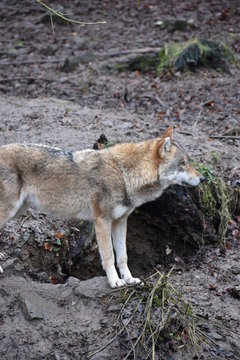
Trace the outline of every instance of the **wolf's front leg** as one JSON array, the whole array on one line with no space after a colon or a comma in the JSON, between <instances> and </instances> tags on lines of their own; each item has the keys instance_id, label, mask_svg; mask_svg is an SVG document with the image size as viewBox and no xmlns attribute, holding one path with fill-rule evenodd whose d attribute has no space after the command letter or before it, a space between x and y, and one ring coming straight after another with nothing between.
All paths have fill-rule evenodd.
<instances>
[{"instance_id":1,"label":"wolf's front leg","mask_svg":"<svg viewBox=\"0 0 240 360\"><path fill-rule=\"evenodd\" d=\"M132 277L132 276L127 264L127 253L126 244L127 222L127 218L124 218L113 221L112 226L112 231L113 243L116 255L117 264L120 272L121 278L128 284L136 284L141 282L141 280L137 278Z\"/></svg>"},{"instance_id":2,"label":"wolf's front leg","mask_svg":"<svg viewBox=\"0 0 240 360\"><path fill-rule=\"evenodd\" d=\"M94 222L95 226L97 241L103 267L106 273L108 279L109 285L113 288L120 287L126 285L126 282L122 279L120 279L117 273L114 263L114 256L112 244L111 233L111 221L103 218L97 217Z\"/></svg>"}]
</instances>

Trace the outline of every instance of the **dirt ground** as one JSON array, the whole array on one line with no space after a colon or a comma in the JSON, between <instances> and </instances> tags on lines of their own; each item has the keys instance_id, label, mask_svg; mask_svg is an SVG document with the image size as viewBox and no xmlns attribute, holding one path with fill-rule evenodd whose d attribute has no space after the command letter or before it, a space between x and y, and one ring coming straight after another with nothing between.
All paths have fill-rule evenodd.
<instances>
[{"instance_id":1,"label":"dirt ground","mask_svg":"<svg viewBox=\"0 0 240 360\"><path fill-rule=\"evenodd\" d=\"M46 16L45 9L33 1L22 2L2 0L0 6L0 144L15 142L27 142L48 144L71 150L91 147L102 132L113 142L139 141L157 136L170 124L174 125L175 137L193 159L205 163L230 184L234 180L237 187L240 182L240 140L210 138L210 135L219 136L232 129L240 126L240 70L236 65L231 65L231 74L222 74L206 68L191 74L176 74L170 79L160 78L153 70L143 74L137 71L120 73L105 66L109 62L117 62L118 56L113 58L111 54L137 48L160 47L171 41L182 41L197 37L226 39L239 59L240 51L240 1L125 1L52 1L51 6L69 16L84 21L108 21L105 25L81 26L64 22L59 23L53 18L54 30ZM0 360L10 359L59 360L88 359L124 359L131 345L131 334L126 334L124 341L116 335L114 324L120 307L114 300L104 277L93 277L103 274L100 269L88 275L90 280L81 281L72 276L60 283L59 279L50 277L42 262L42 269L33 270L38 260L25 244L31 243L32 232L41 244L48 238L55 238L57 233L63 233L70 241L69 233L78 231L76 224L49 217L34 211L26 217L10 221L0 232L0 247L7 255L7 259L3 264L5 271L0 277ZM200 353L200 359L240 359L240 218L231 221L227 235L227 247L225 253L217 246L205 248L199 261L199 251L183 260L177 255L174 262L176 266L171 276L172 283L181 290L185 299L192 304L197 314L206 319L204 330L216 345L213 350L206 343ZM172 360L197 359L196 355L185 347L175 350L167 343L155 355L155 359ZM193 20L193 25L182 31L171 32L156 25L156 21L170 19ZM151 274L157 265L164 272L164 267L146 258L147 269L139 269L138 258L130 258L130 268L139 270L142 277ZM68 72L64 66L74 56L81 58L79 64ZM56 255L45 252L53 266L57 267ZM143 352L136 355L135 359L146 359L147 355ZM144 254L145 248L139 243L139 253Z\"/></svg>"}]
</instances>

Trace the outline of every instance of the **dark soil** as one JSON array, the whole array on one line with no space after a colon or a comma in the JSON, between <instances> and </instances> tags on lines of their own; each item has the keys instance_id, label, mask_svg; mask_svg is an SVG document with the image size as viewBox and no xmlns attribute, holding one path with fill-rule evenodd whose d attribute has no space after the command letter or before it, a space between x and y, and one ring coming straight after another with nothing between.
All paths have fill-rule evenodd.
<instances>
[{"instance_id":1,"label":"dark soil","mask_svg":"<svg viewBox=\"0 0 240 360\"><path fill-rule=\"evenodd\" d=\"M226 40L238 59L240 52L240 1L197 1L193 2L159 1L52 1L51 6L72 18L84 21L107 21L106 25L82 26L53 20L54 31L43 7L35 1L0 1L0 144L15 142L42 143L68 149L81 149L92 146L103 132L111 142L136 141L159 136L170 123L174 126L175 137L184 147L192 158L204 163L229 183L240 186L240 140L209 138L224 134L240 126L240 70L236 64L231 64L230 75L203 68L193 73L176 73L169 79L159 77L154 69L143 74L138 71L116 72L113 65L123 59L122 51L151 47L161 47L170 42L186 41L194 37ZM92 239L92 229L79 222L67 222L33 211L25 217L10 221L0 232L0 249L7 254L4 273L0 278L0 359L58 359L62 360L85 359L114 339L106 348L91 358L98 359L123 359L130 347L131 333L117 338L114 324L120 305L113 299L104 277L79 282L73 275L83 280L103 274L94 246L86 256L77 239ZM207 320L204 331L217 343L212 350L206 343L200 353L202 359L240 359L240 306L239 299L240 271L239 218L233 218L228 230L225 249L218 247L185 247L184 232L182 241L159 244L156 252L155 234L163 234L164 230L157 228L153 217L147 219L140 214L130 220L129 245L129 264L135 276L148 276L156 267L164 271L176 264L171 280L193 306L196 312ZM159 353L155 353L155 359L193 359L195 355L186 347L174 350L167 342ZM193 24L174 31L155 25L158 20L193 20ZM186 216L180 211L172 214L168 221L173 227ZM137 359L146 359L146 354L141 354ZM104 298L99 297L99 291L105 294ZM88 262L96 265L86 267ZM143 234L140 224L146 229Z\"/></svg>"}]
</instances>

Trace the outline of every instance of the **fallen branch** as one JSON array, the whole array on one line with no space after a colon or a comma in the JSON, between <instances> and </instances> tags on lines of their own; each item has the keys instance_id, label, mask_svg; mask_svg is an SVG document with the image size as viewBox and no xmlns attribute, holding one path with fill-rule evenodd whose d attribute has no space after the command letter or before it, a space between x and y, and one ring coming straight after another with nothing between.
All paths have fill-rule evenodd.
<instances>
[{"instance_id":1,"label":"fallen branch","mask_svg":"<svg viewBox=\"0 0 240 360\"><path fill-rule=\"evenodd\" d=\"M0 79L0 83L3 83L15 81L40 81L53 82L56 80L43 78L26 77L25 77L16 77L12 78Z\"/></svg>"},{"instance_id":2,"label":"fallen branch","mask_svg":"<svg viewBox=\"0 0 240 360\"><path fill-rule=\"evenodd\" d=\"M157 52L161 49L159 48L143 48L139 49L134 49L118 51L114 51L106 53L95 53L91 54L91 58L98 60L104 60L110 57L115 57L123 55L136 54L141 54ZM24 65L38 64L51 63L59 63L63 62L63 63L67 60L62 58L58 59L54 58L52 59L44 59L28 60L9 62L0 62L0 67L15 65L13 66ZM84 55L77 57L73 57L76 61L78 57L80 62ZM156 99L160 104L160 99ZM7 52L6 55L10 55Z\"/></svg>"},{"instance_id":3,"label":"fallen branch","mask_svg":"<svg viewBox=\"0 0 240 360\"><path fill-rule=\"evenodd\" d=\"M178 133L183 134L189 136L193 136L193 134L189 132L184 131L180 131L176 130Z\"/></svg>"},{"instance_id":4,"label":"fallen branch","mask_svg":"<svg viewBox=\"0 0 240 360\"><path fill-rule=\"evenodd\" d=\"M240 140L240 136L218 136L210 135L209 138L214 139L227 139L236 140Z\"/></svg>"},{"instance_id":5,"label":"fallen branch","mask_svg":"<svg viewBox=\"0 0 240 360\"><path fill-rule=\"evenodd\" d=\"M106 53L97 53L96 56L108 58L106 57L115 57L124 55L135 54L140 54L153 53L157 53L162 49L159 47L148 47L144 48L140 48L124 50L114 51Z\"/></svg>"},{"instance_id":6,"label":"fallen branch","mask_svg":"<svg viewBox=\"0 0 240 360\"><path fill-rule=\"evenodd\" d=\"M53 63L60 63L65 61L65 59L44 59L40 60L36 59L37 60L30 60L20 61L0 63L0 68L1 66L22 65L36 64Z\"/></svg>"}]
</instances>

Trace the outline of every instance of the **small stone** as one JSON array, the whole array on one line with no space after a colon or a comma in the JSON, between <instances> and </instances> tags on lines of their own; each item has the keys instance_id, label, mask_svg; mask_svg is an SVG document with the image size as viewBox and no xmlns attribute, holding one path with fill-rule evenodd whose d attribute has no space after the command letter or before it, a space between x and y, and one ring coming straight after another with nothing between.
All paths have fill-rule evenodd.
<instances>
[{"instance_id":1,"label":"small stone","mask_svg":"<svg viewBox=\"0 0 240 360\"><path fill-rule=\"evenodd\" d=\"M75 295L82 297L93 299L95 299L102 296L107 292L111 289L110 288L107 281L107 277L103 276L99 277L95 277L91 279L83 281L81 281L74 291Z\"/></svg>"},{"instance_id":2,"label":"small stone","mask_svg":"<svg viewBox=\"0 0 240 360\"><path fill-rule=\"evenodd\" d=\"M107 127L108 127L112 128L113 126L113 122L109 119L105 119L107 120L103 120L102 123L104 125Z\"/></svg>"},{"instance_id":3,"label":"small stone","mask_svg":"<svg viewBox=\"0 0 240 360\"><path fill-rule=\"evenodd\" d=\"M218 341L223 339L223 336L218 333L214 332L213 333L212 331L211 336L213 339Z\"/></svg>"},{"instance_id":4,"label":"small stone","mask_svg":"<svg viewBox=\"0 0 240 360\"><path fill-rule=\"evenodd\" d=\"M30 320L39 319L43 319L44 317L44 315L42 309L42 308L38 305L42 303L42 298L40 298L34 295L26 294L22 293L20 296L20 300L25 316Z\"/></svg>"},{"instance_id":5,"label":"small stone","mask_svg":"<svg viewBox=\"0 0 240 360\"><path fill-rule=\"evenodd\" d=\"M101 327L107 327L109 321L107 320L109 319L101 319L100 322Z\"/></svg>"},{"instance_id":6,"label":"small stone","mask_svg":"<svg viewBox=\"0 0 240 360\"><path fill-rule=\"evenodd\" d=\"M5 261L2 265L3 270L7 270L5 269L10 268L14 267L14 265L18 260L18 258L11 258L13 259L9 259Z\"/></svg>"},{"instance_id":7,"label":"small stone","mask_svg":"<svg viewBox=\"0 0 240 360\"><path fill-rule=\"evenodd\" d=\"M119 304L113 304L115 305L110 305L108 308L108 312L119 312L121 308L121 305Z\"/></svg>"},{"instance_id":8,"label":"small stone","mask_svg":"<svg viewBox=\"0 0 240 360\"><path fill-rule=\"evenodd\" d=\"M37 274L38 279L42 282L49 282L49 277L47 273L43 271Z\"/></svg>"},{"instance_id":9,"label":"small stone","mask_svg":"<svg viewBox=\"0 0 240 360\"><path fill-rule=\"evenodd\" d=\"M238 266L234 266L232 269L232 273L235 275L239 275L240 273L240 267Z\"/></svg>"},{"instance_id":10,"label":"small stone","mask_svg":"<svg viewBox=\"0 0 240 360\"><path fill-rule=\"evenodd\" d=\"M80 280L74 277L69 277L67 281L67 285L73 288L77 288L75 287L78 286L80 282Z\"/></svg>"}]
</instances>

